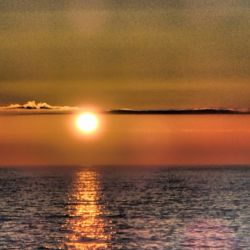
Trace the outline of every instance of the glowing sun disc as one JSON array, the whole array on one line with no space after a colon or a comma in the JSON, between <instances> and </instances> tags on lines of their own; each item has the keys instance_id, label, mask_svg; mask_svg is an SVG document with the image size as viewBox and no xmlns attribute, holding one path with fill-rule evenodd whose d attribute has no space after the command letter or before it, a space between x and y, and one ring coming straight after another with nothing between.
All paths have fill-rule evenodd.
<instances>
[{"instance_id":1,"label":"glowing sun disc","mask_svg":"<svg viewBox=\"0 0 250 250\"><path fill-rule=\"evenodd\" d=\"M97 128L99 124L99 121L97 117L94 113L87 112L87 113L80 114L76 119L76 125L79 130L85 133L89 133L94 132Z\"/></svg>"}]
</instances>

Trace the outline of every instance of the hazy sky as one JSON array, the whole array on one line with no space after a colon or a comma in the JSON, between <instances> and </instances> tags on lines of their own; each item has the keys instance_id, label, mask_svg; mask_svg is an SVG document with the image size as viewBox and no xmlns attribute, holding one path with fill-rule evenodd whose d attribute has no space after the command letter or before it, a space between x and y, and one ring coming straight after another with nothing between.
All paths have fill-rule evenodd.
<instances>
[{"instance_id":1,"label":"hazy sky","mask_svg":"<svg viewBox=\"0 0 250 250\"><path fill-rule=\"evenodd\" d=\"M176 165L239 164L250 164L250 150L250 116L228 116L224 115L212 116L131 116L119 116L111 115L99 116L100 124L97 130L89 134L82 133L75 125L76 115L61 115L57 116L43 115L35 115L11 116L0 116L0 166L51 165L115 165L163 165L168 166L172 164Z\"/></svg>"},{"instance_id":2,"label":"hazy sky","mask_svg":"<svg viewBox=\"0 0 250 250\"><path fill-rule=\"evenodd\" d=\"M0 104L26 101L32 99L60 105L94 105L106 108L117 108L121 107L138 108L212 107L250 107L250 5L249 0L140 0L91 0L87 1L73 0L0 0Z\"/></svg>"}]
</instances>

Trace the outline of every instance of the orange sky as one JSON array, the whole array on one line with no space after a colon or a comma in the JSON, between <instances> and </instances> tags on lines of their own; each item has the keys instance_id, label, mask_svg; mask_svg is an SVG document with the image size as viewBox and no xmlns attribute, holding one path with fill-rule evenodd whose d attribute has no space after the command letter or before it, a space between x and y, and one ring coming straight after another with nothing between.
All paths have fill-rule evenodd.
<instances>
[{"instance_id":1,"label":"orange sky","mask_svg":"<svg viewBox=\"0 0 250 250\"><path fill-rule=\"evenodd\" d=\"M250 163L250 131L249 127L250 121L250 116L215 115L211 116L126 116L105 115L101 117L100 126L96 132L87 136L83 134L76 128L75 121L76 116L68 115L55 116L47 115L25 116L14 116L0 116L0 165L52 165L56 164L77 165L116 164L120 165L129 164L154 165L185 164L243 164Z\"/></svg>"},{"instance_id":2,"label":"orange sky","mask_svg":"<svg viewBox=\"0 0 250 250\"><path fill-rule=\"evenodd\" d=\"M250 28L249 2L244 0L232 1L225 0L215 1L180 0L173 1L157 0L125 1L107 0L89 1L73 0L69 1L43 0L30 1L10 0L0 2L0 107L15 103L24 103L30 100L57 105L88 107L99 110L124 108L141 109L157 109L228 108L245 109L250 108L250 57ZM217 164L250 163L249 116L243 116L108 116L103 116L101 127L97 134L87 137L81 136L74 126L74 117L69 115L53 116L44 115L30 116L12 116L0 116L0 165L50 164Z\"/></svg>"}]
</instances>

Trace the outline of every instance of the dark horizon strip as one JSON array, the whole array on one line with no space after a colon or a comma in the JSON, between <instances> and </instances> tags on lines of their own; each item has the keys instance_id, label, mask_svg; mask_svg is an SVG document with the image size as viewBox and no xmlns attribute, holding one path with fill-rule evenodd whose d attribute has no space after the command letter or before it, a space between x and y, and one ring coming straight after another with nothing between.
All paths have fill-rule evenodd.
<instances>
[{"instance_id":1,"label":"dark horizon strip","mask_svg":"<svg viewBox=\"0 0 250 250\"><path fill-rule=\"evenodd\" d=\"M38 169L71 169L88 169L92 170L105 169L125 169L123 168L129 169L133 168L138 169L152 169L150 168L159 169L173 170L182 169L187 169L185 170L194 169L198 170L219 169L217 170L227 169L231 170L238 169L250 169L250 165L246 163L242 163L236 164L238 163L226 164L219 164L213 163L215 164L148 164L150 165L142 164L108 164L80 165L82 164L77 165L65 164L66 165L58 164L54 164L56 165L50 164L44 164L46 165L40 164L36 164L14 165L0 165L0 169L27 169L31 168Z\"/></svg>"},{"instance_id":2,"label":"dark horizon strip","mask_svg":"<svg viewBox=\"0 0 250 250\"><path fill-rule=\"evenodd\" d=\"M176 109L162 110L140 110L120 109L111 109L113 110L99 111L95 111L100 114L115 115L250 115L250 110L245 111L226 109L184 109L174 110ZM39 109L29 109L22 108L18 109L0 109L0 115L64 115L77 114L88 110L80 109L65 110L55 109L47 109L43 108Z\"/></svg>"},{"instance_id":3,"label":"dark horizon strip","mask_svg":"<svg viewBox=\"0 0 250 250\"><path fill-rule=\"evenodd\" d=\"M145 114L152 115L190 115L188 114L192 115L199 114L197 115L203 114L207 115L214 114L238 114L240 115L245 114L249 115L250 113L250 111L228 110L230 109L199 109L195 110L191 109L182 109L178 110L113 110L107 111L107 113L114 114L142 114L147 115Z\"/></svg>"}]
</instances>

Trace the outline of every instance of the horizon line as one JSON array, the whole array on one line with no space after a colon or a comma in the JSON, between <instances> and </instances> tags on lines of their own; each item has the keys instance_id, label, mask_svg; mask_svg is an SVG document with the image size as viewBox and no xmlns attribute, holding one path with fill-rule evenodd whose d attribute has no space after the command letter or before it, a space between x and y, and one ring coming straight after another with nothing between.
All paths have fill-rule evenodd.
<instances>
[{"instance_id":1,"label":"horizon line","mask_svg":"<svg viewBox=\"0 0 250 250\"><path fill-rule=\"evenodd\" d=\"M11 104L7 106L0 106L0 114L13 115L17 115L54 114L78 114L76 113L91 111L102 114L128 115L206 115L221 114L244 115L250 115L250 108L241 109L233 108L211 108L207 107L199 108L172 108L150 109L151 108L143 109L134 109L122 108L91 110L83 107L71 106L53 106L44 102L40 102L36 103L35 101L29 101L23 104Z\"/></svg>"},{"instance_id":2,"label":"horizon line","mask_svg":"<svg viewBox=\"0 0 250 250\"><path fill-rule=\"evenodd\" d=\"M70 109L70 108L65 109L57 108L59 109L48 108L50 109L44 108L38 108L40 109L32 108L17 108L13 109L5 108L0 107L0 115L69 115L78 114L84 112L93 112L98 114L109 115L250 115L250 110L225 109L208 108L192 109L120 109L100 110L94 111L96 110L91 110L83 108L74 108Z\"/></svg>"},{"instance_id":3,"label":"horizon line","mask_svg":"<svg viewBox=\"0 0 250 250\"><path fill-rule=\"evenodd\" d=\"M196 168L194 169L201 168L199 169L218 168L229 168L233 169L238 168L250 168L250 164L248 163L232 163L228 164L224 163L222 164L218 163L204 164L192 164L188 163L190 164L95 164L91 165L79 164L28 164L16 165L12 164L10 165L6 164L0 165L0 169L5 169L26 168L38 168L36 169L43 168L72 168L91 169L96 170L94 169L103 168L138 168L136 169L145 168L147 169L152 168L156 168L177 169L175 168L182 169L190 169Z\"/></svg>"}]
</instances>

